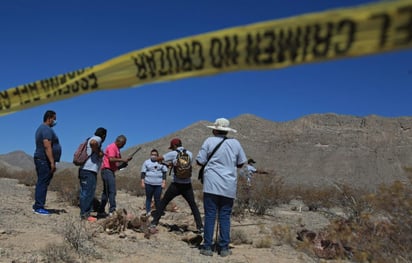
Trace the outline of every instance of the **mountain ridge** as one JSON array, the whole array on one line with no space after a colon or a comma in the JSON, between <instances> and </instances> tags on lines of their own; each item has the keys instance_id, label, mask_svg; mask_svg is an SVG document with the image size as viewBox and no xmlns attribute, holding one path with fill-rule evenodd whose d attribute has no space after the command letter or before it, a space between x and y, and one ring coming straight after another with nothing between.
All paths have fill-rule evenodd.
<instances>
[{"instance_id":1,"label":"mountain ridge","mask_svg":"<svg viewBox=\"0 0 412 263\"><path fill-rule=\"evenodd\" d=\"M248 157L257 161L256 167L282 176L286 184L312 186L329 186L335 183L345 183L358 187L373 188L382 183L387 183L396 180L405 180L406 174L403 167L412 167L412 117L396 117L392 118L373 115L363 117L330 113L307 115L294 120L283 122L275 122L250 114L244 114L229 120L232 128L237 129L237 133L229 133L229 137L237 138L241 143ZM184 146L196 156L202 143L207 137L212 136L212 130L206 127L212 123L208 121L201 120L175 132L169 134L159 139L139 145L132 146L121 153L128 156L137 147L142 147L141 151L134 157L127 168L118 172L119 176L140 176L141 163L149 157L151 149L156 148L161 154L167 152L170 140L175 137L181 138ZM15 157L24 153L18 151L0 156L0 160L23 169L34 169L31 157ZM62 163L62 167L77 167ZM30 161L32 165L25 165Z\"/></svg>"}]
</instances>

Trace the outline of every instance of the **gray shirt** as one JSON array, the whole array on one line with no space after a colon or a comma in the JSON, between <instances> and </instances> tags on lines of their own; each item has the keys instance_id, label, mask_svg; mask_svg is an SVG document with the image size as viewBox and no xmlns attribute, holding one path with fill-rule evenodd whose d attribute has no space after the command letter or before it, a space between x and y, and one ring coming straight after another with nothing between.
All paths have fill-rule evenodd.
<instances>
[{"instance_id":1,"label":"gray shirt","mask_svg":"<svg viewBox=\"0 0 412 263\"><path fill-rule=\"evenodd\" d=\"M171 151L163 155L164 161L168 163L168 162L173 163L174 166L176 163L177 155L179 153L175 150L173 151ZM187 184L191 183L191 178L184 179L178 178L174 175L174 170L172 167L173 181L176 183ZM186 152L189 156L192 163L192 159L193 161L192 153L186 149ZM182 151L186 148L183 147L178 147L177 150Z\"/></svg>"},{"instance_id":2,"label":"gray shirt","mask_svg":"<svg viewBox=\"0 0 412 263\"><path fill-rule=\"evenodd\" d=\"M102 158L98 156L98 154L94 152L92 152L92 149L90 145L91 140L95 140L98 144L100 148L101 144L102 139L98 136L91 136L93 137L89 138L87 145L87 154L90 156L85 163L81 168L85 170L92 171L97 173L99 170L101 166L102 162Z\"/></svg>"},{"instance_id":3,"label":"gray shirt","mask_svg":"<svg viewBox=\"0 0 412 263\"><path fill-rule=\"evenodd\" d=\"M247 163L247 159L243 149L238 140L231 138L224 141L218 150L214 154L207 164L204 170L204 180L203 189L204 193L214 194L231 198L235 198L237 189L237 166ZM206 163L208 157L217 145L224 138L220 136L214 136L206 139L202 145L196 158L197 162L201 164Z\"/></svg>"}]
</instances>

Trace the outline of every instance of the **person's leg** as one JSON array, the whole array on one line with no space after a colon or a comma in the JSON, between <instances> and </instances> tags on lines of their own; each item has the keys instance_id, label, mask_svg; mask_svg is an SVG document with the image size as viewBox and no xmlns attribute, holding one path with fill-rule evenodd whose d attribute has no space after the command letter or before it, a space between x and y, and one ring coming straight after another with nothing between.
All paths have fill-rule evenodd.
<instances>
[{"instance_id":1,"label":"person's leg","mask_svg":"<svg viewBox=\"0 0 412 263\"><path fill-rule=\"evenodd\" d=\"M198 230L203 229L202 219L198 208L194 198L194 194L192 186L192 184L189 184L182 186L181 193L185 200L186 200L190 207L195 220L196 226Z\"/></svg>"},{"instance_id":2,"label":"person's leg","mask_svg":"<svg viewBox=\"0 0 412 263\"><path fill-rule=\"evenodd\" d=\"M211 250L212 246L215 223L217 210L217 206L216 202L217 200L217 196L212 194L206 193L204 193L203 198L204 212L205 216L204 221L204 241L203 248L206 250Z\"/></svg>"},{"instance_id":3,"label":"person's leg","mask_svg":"<svg viewBox=\"0 0 412 263\"><path fill-rule=\"evenodd\" d=\"M159 210L160 206L160 201L161 197L162 189L161 185L157 185L155 186L154 187L154 198L155 206L156 210Z\"/></svg>"},{"instance_id":4,"label":"person's leg","mask_svg":"<svg viewBox=\"0 0 412 263\"><path fill-rule=\"evenodd\" d=\"M116 188L115 173L110 170L106 170L109 171L108 174L107 179L108 193L109 205L110 203L109 213L111 213L115 211L116 209Z\"/></svg>"},{"instance_id":5,"label":"person's leg","mask_svg":"<svg viewBox=\"0 0 412 263\"><path fill-rule=\"evenodd\" d=\"M104 214L105 212L105 208L108 201L108 178L107 180L108 176L107 169L103 169L101 172L101 176L103 184L103 190L102 192L100 205L98 213L100 214Z\"/></svg>"},{"instance_id":6,"label":"person's leg","mask_svg":"<svg viewBox=\"0 0 412 263\"><path fill-rule=\"evenodd\" d=\"M158 225L160 219L163 214L164 211L169 202L178 195L179 195L179 192L177 188L176 183L171 183L169 186L160 202L159 209L154 212L152 216L153 216L153 221L152 219L151 225L154 226Z\"/></svg>"},{"instance_id":7,"label":"person's leg","mask_svg":"<svg viewBox=\"0 0 412 263\"><path fill-rule=\"evenodd\" d=\"M154 188L155 186L149 184L145 184L145 188L146 200L145 204L146 210L146 215L148 215L150 213L151 209L151 205L152 199L154 192Z\"/></svg>"},{"instance_id":8,"label":"person's leg","mask_svg":"<svg viewBox=\"0 0 412 263\"><path fill-rule=\"evenodd\" d=\"M91 171L81 169L79 170L80 188L80 214L81 218L85 219L89 217L92 210L94 195L95 195L96 181L96 173Z\"/></svg>"},{"instance_id":9,"label":"person's leg","mask_svg":"<svg viewBox=\"0 0 412 263\"><path fill-rule=\"evenodd\" d=\"M54 175L50 173L50 166L48 162L44 160L36 159L34 160L36 169L37 177L37 181L35 191L35 202L32 208L35 210L40 209L44 209L47 193L47 189L53 176Z\"/></svg>"},{"instance_id":10,"label":"person's leg","mask_svg":"<svg viewBox=\"0 0 412 263\"><path fill-rule=\"evenodd\" d=\"M219 225L219 245L220 251L228 250L229 249L230 237L230 231L231 223L230 221L234 200L235 199L221 196L219 198L219 210L218 214L219 220L218 219Z\"/></svg>"}]
</instances>

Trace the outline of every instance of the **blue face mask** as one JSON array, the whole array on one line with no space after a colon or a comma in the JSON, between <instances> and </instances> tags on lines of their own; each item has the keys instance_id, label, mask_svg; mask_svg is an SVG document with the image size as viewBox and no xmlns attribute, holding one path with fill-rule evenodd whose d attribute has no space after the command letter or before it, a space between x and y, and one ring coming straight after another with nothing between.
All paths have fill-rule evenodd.
<instances>
[{"instance_id":1,"label":"blue face mask","mask_svg":"<svg viewBox=\"0 0 412 263\"><path fill-rule=\"evenodd\" d=\"M57 125L57 121L55 120L54 119L50 126L51 127L53 127Z\"/></svg>"}]
</instances>

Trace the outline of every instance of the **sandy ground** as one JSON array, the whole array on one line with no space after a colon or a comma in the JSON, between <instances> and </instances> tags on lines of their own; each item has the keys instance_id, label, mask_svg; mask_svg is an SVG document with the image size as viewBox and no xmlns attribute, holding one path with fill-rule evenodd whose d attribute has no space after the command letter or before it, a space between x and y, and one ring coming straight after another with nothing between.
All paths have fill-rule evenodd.
<instances>
[{"instance_id":1,"label":"sandy ground","mask_svg":"<svg viewBox=\"0 0 412 263\"><path fill-rule=\"evenodd\" d=\"M1 210L0 221L0 262L44 262L47 257L44 253L46 247L55 245L64 244L64 229L68 222L83 224L86 228L94 230L93 247L99 256L89 257L81 256L74 254L76 260L70 262L115 262L119 263L134 262L237 262L250 262L307 263L320 261L294 248L296 232L303 228L318 230L330 222L322 214L304 210L293 210L294 204L287 205L271 210L269 214L264 216L247 216L243 218L232 218L232 230L244 232L251 244L234 245L232 250L233 254L225 258L215 254L211 257L200 255L198 248L181 241L185 237L193 235L191 231L182 233L170 230L165 225L188 225L190 231L195 229L192 215L188 206L183 199L179 197L174 200L179 208L177 212L167 212L158 228L159 232L148 239L144 238L144 234L128 229L121 235L117 234L110 235L102 230L101 223L105 220L99 220L94 223L85 222L81 223L79 217L79 209L58 200L56 193L49 192L47 198L47 208L55 212L49 216L34 215L31 208L33 201L32 192L33 188L18 184L16 180L8 179L0 179L1 198L0 203ZM119 192L117 198L118 206L136 214L143 214L143 197L131 196L125 193ZM274 237L273 233L274 229L283 229L290 234L291 241ZM258 244L264 239L269 239L271 244L269 248L257 248ZM203 208L199 207L202 213Z\"/></svg>"}]
</instances>

